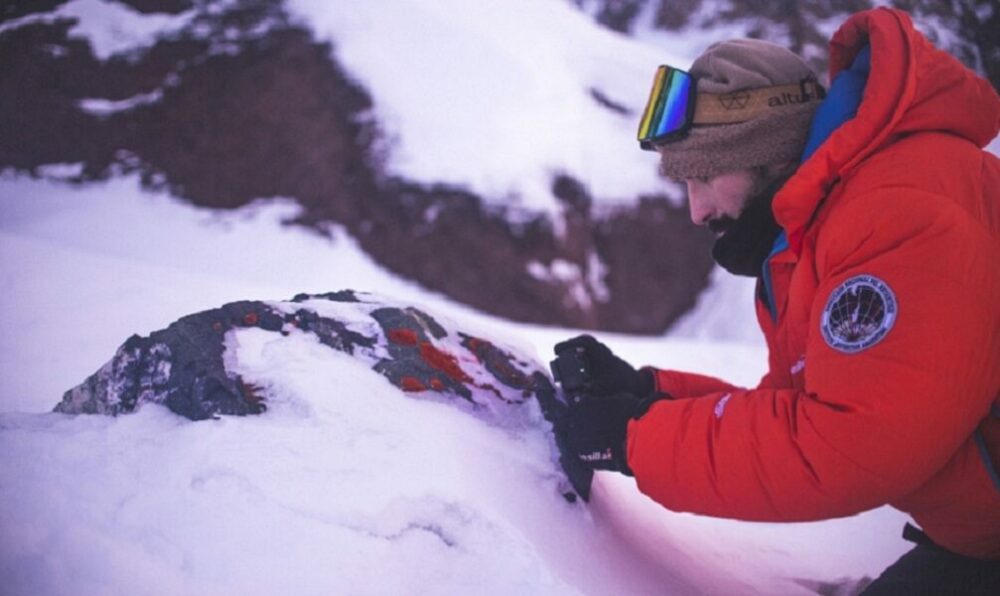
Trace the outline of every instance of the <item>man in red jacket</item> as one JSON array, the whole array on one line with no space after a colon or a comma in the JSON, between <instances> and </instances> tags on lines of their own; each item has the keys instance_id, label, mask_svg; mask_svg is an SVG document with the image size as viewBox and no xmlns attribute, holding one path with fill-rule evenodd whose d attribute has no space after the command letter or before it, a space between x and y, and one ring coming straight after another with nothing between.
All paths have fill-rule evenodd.
<instances>
[{"instance_id":1,"label":"man in red jacket","mask_svg":"<svg viewBox=\"0 0 1000 596\"><path fill-rule=\"evenodd\" d=\"M758 278L756 311L769 348L769 370L756 388L740 388L715 378L658 368L636 370L588 335L556 345L556 352L581 354L589 372L584 395L557 430L583 465L634 475L640 490L671 510L756 521L804 521L846 516L887 504L910 514L923 531L909 525L905 535L919 544L866 589L868 594L1000 593L1000 160L981 149L1000 131L1000 99L990 85L917 33L905 12L877 9L852 16L831 39L831 87L826 94L800 59L770 43L742 40L714 45L695 61L689 73L661 66L638 132L642 147L660 152L664 174L687 183L692 221L717 233L713 256L729 272Z\"/></svg>"}]
</instances>

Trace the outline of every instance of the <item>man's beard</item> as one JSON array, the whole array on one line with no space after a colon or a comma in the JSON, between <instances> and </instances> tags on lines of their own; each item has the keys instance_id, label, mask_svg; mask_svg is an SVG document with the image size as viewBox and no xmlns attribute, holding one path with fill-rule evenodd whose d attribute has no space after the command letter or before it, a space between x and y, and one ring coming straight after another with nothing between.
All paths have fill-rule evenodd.
<instances>
[{"instance_id":1,"label":"man's beard","mask_svg":"<svg viewBox=\"0 0 1000 596\"><path fill-rule=\"evenodd\" d=\"M751 277L759 277L762 273L763 265L773 248L774 243L782 228L776 223L771 207L774 195L790 176L783 176L774 181L755 184L743 212L736 219L726 216L708 221L708 228L718 236L712 250L712 256L717 263L732 274Z\"/></svg>"}]
</instances>

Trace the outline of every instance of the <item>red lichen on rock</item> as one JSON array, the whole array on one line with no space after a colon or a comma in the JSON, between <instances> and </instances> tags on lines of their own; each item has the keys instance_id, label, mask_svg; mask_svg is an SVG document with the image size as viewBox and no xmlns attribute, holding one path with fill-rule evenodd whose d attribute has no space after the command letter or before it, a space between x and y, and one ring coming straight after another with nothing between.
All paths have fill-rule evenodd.
<instances>
[{"instance_id":1,"label":"red lichen on rock","mask_svg":"<svg viewBox=\"0 0 1000 596\"><path fill-rule=\"evenodd\" d=\"M402 328L393 329L388 332L388 337L390 341L397 344L415 346L418 342L417 334L413 330Z\"/></svg>"},{"instance_id":2,"label":"red lichen on rock","mask_svg":"<svg viewBox=\"0 0 1000 596\"><path fill-rule=\"evenodd\" d=\"M401 388L405 391L410 392L417 392L426 391L427 388L422 381L414 377L407 376L400 379Z\"/></svg>"},{"instance_id":3,"label":"red lichen on rock","mask_svg":"<svg viewBox=\"0 0 1000 596\"><path fill-rule=\"evenodd\" d=\"M427 342L422 342L420 346L421 357L434 369L442 372L455 381L463 383L472 383L472 378L465 373L458 364L455 357L444 352Z\"/></svg>"}]
</instances>

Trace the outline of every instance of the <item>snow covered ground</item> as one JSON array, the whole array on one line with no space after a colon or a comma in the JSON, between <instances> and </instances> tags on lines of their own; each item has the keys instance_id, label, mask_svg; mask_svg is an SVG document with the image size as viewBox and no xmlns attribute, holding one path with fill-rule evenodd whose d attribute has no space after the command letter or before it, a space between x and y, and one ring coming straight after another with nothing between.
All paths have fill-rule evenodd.
<instances>
[{"instance_id":1,"label":"snow covered ground","mask_svg":"<svg viewBox=\"0 0 1000 596\"><path fill-rule=\"evenodd\" d=\"M632 202L640 194L664 191L656 172L656 155L636 154L635 129L657 64L666 61L684 65L691 60L602 28L568 1L506 0L464 1L369 0L363 3L342 4L311 0L291 0L288 7L323 38L332 40L337 58L373 95L376 117L392 142L389 167L410 179L458 184L499 205L557 212L559 206L550 191L554 175L566 171L582 178L596 198L606 203ZM601 106L594 93L620 106L618 112Z\"/></svg>"},{"instance_id":2,"label":"snow covered ground","mask_svg":"<svg viewBox=\"0 0 1000 596\"><path fill-rule=\"evenodd\" d=\"M70 0L51 12L32 15L0 24L0 32L33 23L51 22L57 19L73 18L78 22L69 31L71 37L86 40L90 43L96 57L102 61L113 55L128 52L150 45L150 41L159 36L165 36L182 29L193 15L193 10L178 15L142 14L123 4L98 0Z\"/></svg>"},{"instance_id":3,"label":"snow covered ground","mask_svg":"<svg viewBox=\"0 0 1000 596\"><path fill-rule=\"evenodd\" d=\"M898 537L904 517L888 509L817 524L749 524L668 512L641 496L627 477L598 475L591 506L569 505L554 490L543 432L507 433L440 403L404 395L359 363L298 338L245 337L239 348L246 374L267 384L270 409L262 416L191 423L155 406L117 418L48 414L66 390L97 370L129 335L162 328L182 315L242 299L282 299L352 287L412 301L495 336L524 344L544 362L555 342L578 332L498 321L397 278L375 265L340 228L322 235L280 225L297 212L293 202L272 198L231 214L200 210L140 189L131 177L83 187L4 175L0 183L0 504L0 581L4 594L394 594L399 593L796 594L814 582L874 576L909 547ZM394 140L390 166L416 179L459 183L490 197L538 209L552 209L547 180L562 168L587 173L592 192L609 201L663 188L655 175L655 159L634 149L634 121L656 63L687 64L706 39L695 35L634 41L600 29L564 1L510 0L484 2L388 0L342 4L290 0L295 14L333 42L338 57L374 94L376 114ZM629 361L698 371L753 385L764 370L765 352L752 320L749 284L718 274L695 310L664 339L601 335ZM190 14L154 22L114 3L75 0L59 10L81 18L76 33L92 39L101 56L132 49L183 25ZM628 117L599 106L593 90L632 112ZM71 165L48 168L49 177L73 176Z\"/></svg>"},{"instance_id":4,"label":"snow covered ground","mask_svg":"<svg viewBox=\"0 0 1000 596\"><path fill-rule=\"evenodd\" d=\"M6 176L0 182L0 280L6 288L0 299L0 501L0 579L10 594L81 594L572 593L808 593L794 579L827 581L875 574L908 547L897 537L903 518L888 508L846 520L787 525L741 523L667 512L638 494L631 479L599 474L592 506L566 504L552 485L545 433L502 431L447 405L404 395L360 363L299 338L272 341L252 334L239 344L247 375L267 383L271 408L263 416L191 423L154 406L117 418L49 414L62 392L96 370L131 333L145 334L189 313L239 299L285 299L297 293L359 287L417 303L492 336L508 339L547 360L553 343L577 332L508 323L467 309L388 274L370 261L341 230L330 229L330 238L280 225L296 208L285 200L268 201L228 215L202 210L139 189L133 178L73 189L61 183ZM602 335L625 358L717 374L749 385L763 370L764 350L757 342ZM749 315L749 304L725 309L733 321Z\"/></svg>"}]
</instances>

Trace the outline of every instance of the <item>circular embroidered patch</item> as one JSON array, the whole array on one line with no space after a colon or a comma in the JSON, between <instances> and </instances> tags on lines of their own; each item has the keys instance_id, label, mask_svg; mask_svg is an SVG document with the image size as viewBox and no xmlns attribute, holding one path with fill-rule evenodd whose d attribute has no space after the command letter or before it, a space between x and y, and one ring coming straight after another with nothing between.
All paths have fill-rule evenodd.
<instances>
[{"instance_id":1,"label":"circular embroidered patch","mask_svg":"<svg viewBox=\"0 0 1000 596\"><path fill-rule=\"evenodd\" d=\"M868 275L859 275L846 280L832 292L823 312L821 323L822 334L827 344L832 348L845 353L856 353L871 347L881 341L893 327L897 314L897 303L894 293L884 281L876 277Z\"/></svg>"}]
</instances>

